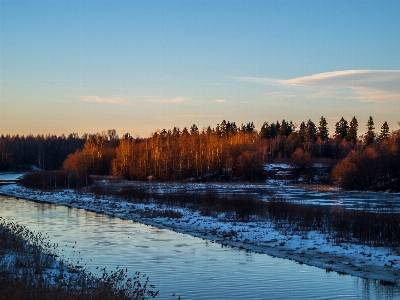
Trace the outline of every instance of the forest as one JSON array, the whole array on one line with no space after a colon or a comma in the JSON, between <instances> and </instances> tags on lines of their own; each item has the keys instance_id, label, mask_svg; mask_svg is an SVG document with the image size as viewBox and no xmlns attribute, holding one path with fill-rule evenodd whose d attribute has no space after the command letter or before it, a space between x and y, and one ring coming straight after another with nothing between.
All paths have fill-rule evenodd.
<instances>
[{"instance_id":1,"label":"forest","mask_svg":"<svg viewBox=\"0 0 400 300\"><path fill-rule=\"evenodd\" d=\"M334 134L330 136L327 120L322 116L317 124L310 120L299 125L284 120L270 123L265 122L258 131L252 122L238 126L233 122L223 121L215 127L207 126L200 130L195 124L189 127L158 130L146 138L132 137L129 133L119 137L114 129L102 133L78 135L74 133L67 136L43 135L34 136L0 135L0 171L28 170L53 171L54 178L46 181L51 186L76 186L88 184L92 175L109 175L121 177L130 180L148 180L171 181L185 180L200 181L261 181L265 179L264 164L279 162L292 164L293 170L300 174L310 172L313 164L322 163L331 166L330 183L338 184L345 189L398 190L400 173L400 130L390 132L387 121L376 132L373 117L368 118L364 132L360 135L358 122L355 116L349 122L342 117L334 126Z\"/></svg>"}]
</instances>

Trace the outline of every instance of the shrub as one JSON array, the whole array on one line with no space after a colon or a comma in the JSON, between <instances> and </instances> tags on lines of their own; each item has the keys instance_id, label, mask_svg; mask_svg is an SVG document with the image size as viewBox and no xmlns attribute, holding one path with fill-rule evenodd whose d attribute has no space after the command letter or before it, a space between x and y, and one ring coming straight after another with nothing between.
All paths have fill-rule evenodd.
<instances>
[{"instance_id":1,"label":"shrub","mask_svg":"<svg viewBox=\"0 0 400 300\"><path fill-rule=\"evenodd\" d=\"M93 182L91 178L86 174L82 173L73 173L65 171L58 171L52 171L34 172L24 175L20 181L20 184L28 188L40 189L45 190L57 189L70 188L80 188L85 187L89 185Z\"/></svg>"}]
</instances>

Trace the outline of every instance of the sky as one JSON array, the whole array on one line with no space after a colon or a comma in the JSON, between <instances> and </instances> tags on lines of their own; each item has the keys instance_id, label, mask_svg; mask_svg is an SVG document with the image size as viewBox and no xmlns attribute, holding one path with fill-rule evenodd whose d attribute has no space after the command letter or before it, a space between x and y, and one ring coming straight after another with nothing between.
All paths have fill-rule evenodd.
<instances>
[{"instance_id":1,"label":"sky","mask_svg":"<svg viewBox=\"0 0 400 300\"><path fill-rule=\"evenodd\" d=\"M349 122L354 115L359 123L359 134L365 133L369 116L373 117L377 132L386 120L391 130L399 130L400 116L400 1L308 0L210 1L204 0L182 1L103 1L95 0L8 1L0 0L0 134L46 134L93 133L115 129L120 136L128 132L133 136L147 137L157 130L189 127L195 123L199 129L209 126L213 127L225 120L239 124L253 122L259 131L264 122L275 122L284 119L299 124L310 119L316 124L323 115L332 134L336 123L343 117Z\"/></svg>"}]
</instances>

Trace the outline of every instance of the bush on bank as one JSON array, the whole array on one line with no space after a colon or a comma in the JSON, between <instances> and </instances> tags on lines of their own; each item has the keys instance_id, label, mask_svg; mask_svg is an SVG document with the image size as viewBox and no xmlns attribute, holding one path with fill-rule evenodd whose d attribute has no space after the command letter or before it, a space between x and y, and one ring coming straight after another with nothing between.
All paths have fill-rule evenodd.
<instances>
[{"instance_id":1,"label":"bush on bank","mask_svg":"<svg viewBox=\"0 0 400 300\"><path fill-rule=\"evenodd\" d=\"M94 182L89 175L85 173L63 171L59 170L54 170L50 171L34 172L25 174L20 180L20 184L28 188L47 190L58 189L77 189L88 186Z\"/></svg>"}]
</instances>

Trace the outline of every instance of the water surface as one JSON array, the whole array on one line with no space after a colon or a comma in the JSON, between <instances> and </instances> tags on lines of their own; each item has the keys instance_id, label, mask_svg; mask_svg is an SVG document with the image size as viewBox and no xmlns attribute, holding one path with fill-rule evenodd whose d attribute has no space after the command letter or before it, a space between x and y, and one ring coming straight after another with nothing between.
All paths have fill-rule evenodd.
<instances>
[{"instance_id":1,"label":"water surface","mask_svg":"<svg viewBox=\"0 0 400 300\"><path fill-rule=\"evenodd\" d=\"M400 291L398 287L382 286L378 282L332 272L328 273L324 270L296 263L289 260L274 258L265 254L259 254L220 245L186 235L79 209L69 208L62 206L0 196L0 215L7 219L12 219L32 230L48 233L51 242L58 243L73 260L82 261L95 273L96 267L114 270L117 266L127 268L131 278L137 270L148 275L151 281L160 291L159 299L178 299L173 294L181 296L181 299L400 299Z\"/></svg>"}]
</instances>

